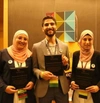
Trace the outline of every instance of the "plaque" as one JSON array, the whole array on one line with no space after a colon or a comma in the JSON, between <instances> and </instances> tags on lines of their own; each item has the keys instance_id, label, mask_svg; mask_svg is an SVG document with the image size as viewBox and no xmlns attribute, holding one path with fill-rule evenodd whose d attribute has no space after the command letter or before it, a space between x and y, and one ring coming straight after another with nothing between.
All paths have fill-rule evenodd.
<instances>
[{"instance_id":1,"label":"plaque","mask_svg":"<svg viewBox=\"0 0 100 103\"><path fill-rule=\"evenodd\" d=\"M92 78L94 74L94 69L88 69L76 68L76 72L75 83L78 84L80 89L85 89L87 87L92 85Z\"/></svg>"},{"instance_id":2,"label":"plaque","mask_svg":"<svg viewBox=\"0 0 100 103\"><path fill-rule=\"evenodd\" d=\"M18 67L16 68L11 68L10 71L11 74L10 79L10 84L16 87L16 89L24 88L28 82L28 67Z\"/></svg>"},{"instance_id":3,"label":"plaque","mask_svg":"<svg viewBox=\"0 0 100 103\"><path fill-rule=\"evenodd\" d=\"M45 66L46 70L51 72L55 75L59 76L63 75L64 69L63 71L62 64L62 55L45 55Z\"/></svg>"}]
</instances>

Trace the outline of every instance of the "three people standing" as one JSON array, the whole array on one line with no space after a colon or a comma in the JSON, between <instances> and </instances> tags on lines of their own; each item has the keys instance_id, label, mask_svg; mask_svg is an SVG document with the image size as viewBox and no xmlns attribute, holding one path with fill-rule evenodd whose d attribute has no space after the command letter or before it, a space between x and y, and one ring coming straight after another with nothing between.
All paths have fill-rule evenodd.
<instances>
[{"instance_id":1,"label":"three people standing","mask_svg":"<svg viewBox=\"0 0 100 103\"><path fill-rule=\"evenodd\" d=\"M0 103L7 103L5 102L12 103L36 103L36 101L34 93L34 84L35 86L35 93L39 101L39 103L51 103L52 100L54 100L58 103L69 103L68 98L68 94L70 83L64 71L69 69L70 61L69 56L69 52L67 44L59 40L56 36L57 25L56 21L53 17L47 16L43 18L42 23L42 30L45 34L45 38L41 41L37 43L33 44L32 51L32 53L28 48L28 42L29 38L27 32L23 30L18 30L15 34L13 40L13 44L7 48L0 51ZM99 103L100 101L100 68L100 53L96 51L94 51L93 43L94 37L93 33L89 30L84 30L81 34L80 38L78 43L80 47L80 50L73 53L72 70L71 83L71 87L74 91L73 98L73 103ZM18 89L11 84L10 79L11 75L10 70L12 67L16 68L19 66L24 67L28 66L28 81L25 87ZM45 55L51 56L57 55L61 55L63 74L61 75L56 75L46 69L45 64ZM76 82L76 71L78 68L85 69L92 69L94 70L94 74L91 81L91 85L85 88L86 89L81 89L79 85ZM19 100L19 96L18 93L21 89L26 96L27 94L27 99L26 97ZM36 76L37 78L37 83L36 80ZM36 86L35 84L36 81Z\"/></svg>"}]
</instances>

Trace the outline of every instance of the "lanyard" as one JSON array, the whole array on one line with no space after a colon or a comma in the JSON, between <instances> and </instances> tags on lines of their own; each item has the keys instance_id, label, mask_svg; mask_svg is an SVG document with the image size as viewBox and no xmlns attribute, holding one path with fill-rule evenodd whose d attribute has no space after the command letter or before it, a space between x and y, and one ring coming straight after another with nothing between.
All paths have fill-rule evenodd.
<instances>
[{"instance_id":1,"label":"lanyard","mask_svg":"<svg viewBox=\"0 0 100 103\"><path fill-rule=\"evenodd\" d=\"M51 47L55 49L55 51L53 53L50 49L48 40L46 40L46 46L48 50L48 51L50 54L51 55L56 54L57 53L57 49L61 55L62 51L59 49L59 45L57 39L55 40L56 42L55 48L53 47Z\"/></svg>"},{"instance_id":2,"label":"lanyard","mask_svg":"<svg viewBox=\"0 0 100 103\"><path fill-rule=\"evenodd\" d=\"M47 40L46 46L50 54L51 55L56 54L57 50L57 45L58 47L57 39L56 41L56 45L52 46L51 45L52 50L50 50L49 42ZM54 53L53 51L54 48Z\"/></svg>"},{"instance_id":3,"label":"lanyard","mask_svg":"<svg viewBox=\"0 0 100 103\"><path fill-rule=\"evenodd\" d=\"M88 62L85 63L84 68L83 66L83 62L81 62L81 65L83 69L85 69L87 65Z\"/></svg>"},{"instance_id":4,"label":"lanyard","mask_svg":"<svg viewBox=\"0 0 100 103\"><path fill-rule=\"evenodd\" d=\"M47 48L50 54L52 55L53 54L56 54L56 50L57 46L56 44L54 47L54 50L55 48L54 53L53 52L52 50L51 52L49 45L47 45ZM51 47L52 48L53 50L53 47Z\"/></svg>"},{"instance_id":5,"label":"lanyard","mask_svg":"<svg viewBox=\"0 0 100 103\"><path fill-rule=\"evenodd\" d=\"M22 67L22 63L17 62L18 67Z\"/></svg>"}]
</instances>

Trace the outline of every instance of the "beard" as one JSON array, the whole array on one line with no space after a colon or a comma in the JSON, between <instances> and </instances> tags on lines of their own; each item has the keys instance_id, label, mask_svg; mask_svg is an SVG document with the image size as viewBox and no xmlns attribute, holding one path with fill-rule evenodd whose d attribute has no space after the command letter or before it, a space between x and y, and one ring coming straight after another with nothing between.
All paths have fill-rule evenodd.
<instances>
[{"instance_id":1,"label":"beard","mask_svg":"<svg viewBox=\"0 0 100 103\"><path fill-rule=\"evenodd\" d=\"M48 37L52 37L56 34L56 30L53 28L51 29L47 29L44 31L45 33Z\"/></svg>"}]
</instances>

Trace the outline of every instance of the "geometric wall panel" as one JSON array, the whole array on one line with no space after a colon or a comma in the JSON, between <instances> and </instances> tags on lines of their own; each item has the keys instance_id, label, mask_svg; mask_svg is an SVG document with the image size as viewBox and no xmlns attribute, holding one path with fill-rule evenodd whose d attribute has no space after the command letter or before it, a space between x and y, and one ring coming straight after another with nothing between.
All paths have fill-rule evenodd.
<instances>
[{"instance_id":1,"label":"geometric wall panel","mask_svg":"<svg viewBox=\"0 0 100 103\"><path fill-rule=\"evenodd\" d=\"M74 32L64 32L64 41L75 42L75 39L74 41L75 36Z\"/></svg>"},{"instance_id":2,"label":"geometric wall panel","mask_svg":"<svg viewBox=\"0 0 100 103\"><path fill-rule=\"evenodd\" d=\"M65 22L65 29L64 27L65 31L75 31L75 21L69 21Z\"/></svg>"},{"instance_id":3,"label":"geometric wall panel","mask_svg":"<svg viewBox=\"0 0 100 103\"><path fill-rule=\"evenodd\" d=\"M75 18L75 11L67 11L69 12L64 12L65 16L65 21L68 20L74 20Z\"/></svg>"},{"instance_id":4,"label":"geometric wall panel","mask_svg":"<svg viewBox=\"0 0 100 103\"><path fill-rule=\"evenodd\" d=\"M49 12L51 13L46 13L46 16L50 16L54 17L54 12Z\"/></svg>"},{"instance_id":5,"label":"geometric wall panel","mask_svg":"<svg viewBox=\"0 0 100 103\"><path fill-rule=\"evenodd\" d=\"M55 12L55 16L54 14L56 21L64 21L64 12Z\"/></svg>"},{"instance_id":6,"label":"geometric wall panel","mask_svg":"<svg viewBox=\"0 0 100 103\"><path fill-rule=\"evenodd\" d=\"M75 11L67 11L69 12L64 12L65 16L65 20L64 18L65 22L64 31L65 31L64 36L64 41L67 42L75 42L75 21L76 23L75 18Z\"/></svg>"},{"instance_id":7,"label":"geometric wall panel","mask_svg":"<svg viewBox=\"0 0 100 103\"><path fill-rule=\"evenodd\" d=\"M64 31L64 22L60 21L62 22L57 22L57 31Z\"/></svg>"},{"instance_id":8,"label":"geometric wall panel","mask_svg":"<svg viewBox=\"0 0 100 103\"><path fill-rule=\"evenodd\" d=\"M56 35L59 39L63 34L64 37L64 32L58 32L57 30Z\"/></svg>"}]
</instances>

